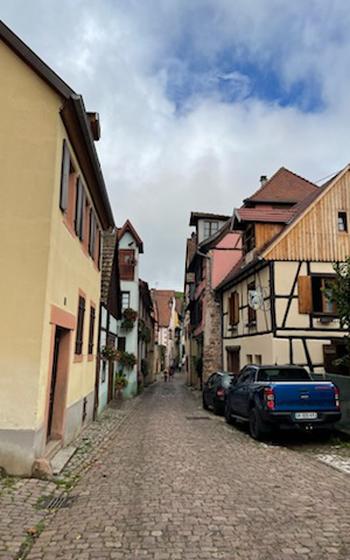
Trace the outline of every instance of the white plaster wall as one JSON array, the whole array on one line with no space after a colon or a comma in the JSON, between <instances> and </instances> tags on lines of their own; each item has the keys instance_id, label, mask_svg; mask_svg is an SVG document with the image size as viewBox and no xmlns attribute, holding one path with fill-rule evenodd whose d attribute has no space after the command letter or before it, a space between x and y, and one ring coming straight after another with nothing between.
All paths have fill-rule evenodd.
<instances>
[{"instance_id":1,"label":"white plaster wall","mask_svg":"<svg viewBox=\"0 0 350 560\"><path fill-rule=\"evenodd\" d=\"M121 280L121 291L130 292L130 307L138 312L139 306L139 251L134 237L127 231L119 241L119 249L133 249L135 252L135 258L137 262L134 271L134 281L129 281ZM134 324L133 329L126 331L122 330L119 325L118 336L126 336L126 352L133 353L137 359L138 351L138 318ZM128 385L124 391L124 395L126 398L134 396L137 394L137 365L135 365L132 370L126 371L125 372L128 378Z\"/></svg>"}]
</instances>

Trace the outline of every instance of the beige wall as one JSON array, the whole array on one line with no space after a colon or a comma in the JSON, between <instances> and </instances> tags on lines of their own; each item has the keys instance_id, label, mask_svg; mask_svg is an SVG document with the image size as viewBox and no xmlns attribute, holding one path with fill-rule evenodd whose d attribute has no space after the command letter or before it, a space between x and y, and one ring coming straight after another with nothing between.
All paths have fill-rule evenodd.
<instances>
[{"instance_id":1,"label":"beige wall","mask_svg":"<svg viewBox=\"0 0 350 560\"><path fill-rule=\"evenodd\" d=\"M269 269L267 265L265 268L254 274L254 273L234 287L231 288L223 293L223 327L224 337L233 336L240 336L271 330L270 302L269 301L270 292ZM256 328L251 328L247 327L248 319L248 284L255 280L256 288L260 288L266 299L264 307L256 312L257 321ZM240 315L240 320L238 325L232 328L229 324L229 299L232 292L237 291L239 295Z\"/></svg>"},{"instance_id":2,"label":"beige wall","mask_svg":"<svg viewBox=\"0 0 350 560\"><path fill-rule=\"evenodd\" d=\"M38 424L38 391L47 278L50 243L50 220L53 193L50 187L55 181L56 165L58 113L61 101L42 81L0 41L0 69L1 79L0 98L1 114L0 139L0 233L1 239L0 264L0 289L2 296L2 303L0 327L0 428L35 428Z\"/></svg>"},{"instance_id":3,"label":"beige wall","mask_svg":"<svg viewBox=\"0 0 350 560\"><path fill-rule=\"evenodd\" d=\"M300 314L298 304L298 286L296 282L293 294L295 297L291 303L284 328L282 327L288 303L288 297L291 293L299 262L274 262L274 274L275 294L280 297L275 299L276 333L262 334L272 329L269 267L264 268L223 293L223 310L224 332L223 346L224 352L224 367L227 368L227 347L240 346L241 368L248 363L248 355L254 362L256 356L262 356L262 363L269 363L288 364L292 355L294 363L306 366L307 358L302 338L304 338L310 358L316 372L323 372L323 346L330 343L331 338L344 336L343 332L339 330L339 322L336 318L328 323L322 323L318 317L312 318L312 327L310 327L310 316L306 314ZM255 278L256 287L260 287L266 299L263 308L257 310L257 328L250 328L246 327L248 318L247 301L248 284ZM240 307L240 322L235 328L229 326L229 298L232 291L237 291L239 295ZM309 265L310 273L334 273L332 263L311 262ZM299 275L308 275L307 263L303 263L300 270Z\"/></svg>"},{"instance_id":4,"label":"beige wall","mask_svg":"<svg viewBox=\"0 0 350 560\"><path fill-rule=\"evenodd\" d=\"M45 442L45 420L49 387L52 326L50 322L51 306L54 305L77 317L79 289L86 293L86 305L82 362L73 363L75 332L71 335L70 364L68 376L67 409L94 391L95 359L88 361L87 353L90 307L91 300L96 304L95 337L95 350L97 346L100 284L100 273L90 257L83 252L81 242L68 231L59 208L60 177L63 139L66 135L59 113L63 101L45 83L4 45L0 42L0 71L1 75L0 104L2 108L2 120L0 130L0 226L1 246L0 257L2 306L0 328L0 430L43 434L40 441ZM17 452L2 442L0 450L0 465L4 451ZM32 450L35 455L42 453L42 444Z\"/></svg>"}]
</instances>

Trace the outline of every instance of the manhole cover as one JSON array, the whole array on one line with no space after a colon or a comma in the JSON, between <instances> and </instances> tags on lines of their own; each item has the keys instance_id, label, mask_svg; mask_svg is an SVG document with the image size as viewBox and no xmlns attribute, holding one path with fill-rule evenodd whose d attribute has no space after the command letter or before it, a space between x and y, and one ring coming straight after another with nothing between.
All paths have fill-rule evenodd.
<instances>
[{"instance_id":1,"label":"manhole cover","mask_svg":"<svg viewBox=\"0 0 350 560\"><path fill-rule=\"evenodd\" d=\"M77 496L71 496L61 495L57 497L48 497L42 501L41 506L44 509L55 510L57 509L70 507L70 506L77 498Z\"/></svg>"},{"instance_id":2,"label":"manhole cover","mask_svg":"<svg viewBox=\"0 0 350 560\"><path fill-rule=\"evenodd\" d=\"M206 416L186 416L186 419L189 420L210 420L210 418Z\"/></svg>"}]
</instances>

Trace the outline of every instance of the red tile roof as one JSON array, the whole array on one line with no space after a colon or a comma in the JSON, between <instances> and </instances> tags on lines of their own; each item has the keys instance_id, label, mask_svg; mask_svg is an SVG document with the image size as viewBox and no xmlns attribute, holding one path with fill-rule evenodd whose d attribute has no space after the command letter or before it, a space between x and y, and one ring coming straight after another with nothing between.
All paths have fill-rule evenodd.
<instances>
[{"instance_id":1,"label":"red tile roof","mask_svg":"<svg viewBox=\"0 0 350 560\"><path fill-rule=\"evenodd\" d=\"M156 305L157 309L157 316L158 322L160 327L168 327L170 323L171 314L171 310L169 306L169 303L172 298L176 296L175 291L173 290L152 290L152 298Z\"/></svg>"},{"instance_id":2,"label":"red tile roof","mask_svg":"<svg viewBox=\"0 0 350 560\"><path fill-rule=\"evenodd\" d=\"M253 208L241 208L236 210L235 213L239 221L271 223L281 223L286 224L294 217L295 213L295 208L279 208L277 209L258 206L259 207Z\"/></svg>"},{"instance_id":3,"label":"red tile roof","mask_svg":"<svg viewBox=\"0 0 350 560\"><path fill-rule=\"evenodd\" d=\"M319 189L316 185L309 181L283 167L282 167L251 196L244 201L245 203L250 202L285 202L296 203L302 200L311 193Z\"/></svg>"}]
</instances>

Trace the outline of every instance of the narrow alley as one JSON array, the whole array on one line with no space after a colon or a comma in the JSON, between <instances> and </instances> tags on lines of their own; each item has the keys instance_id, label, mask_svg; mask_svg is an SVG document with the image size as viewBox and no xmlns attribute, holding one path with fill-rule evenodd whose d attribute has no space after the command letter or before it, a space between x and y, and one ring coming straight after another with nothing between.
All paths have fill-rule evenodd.
<instances>
[{"instance_id":1,"label":"narrow alley","mask_svg":"<svg viewBox=\"0 0 350 560\"><path fill-rule=\"evenodd\" d=\"M178 375L169 383L158 382L146 390L111 444L72 491L74 498L69 507L58 510L35 543L28 557L32 560L76 559L85 560L117 559L122 560L206 560L218 558L232 560L348 559L350 548L348 525L350 514L350 492L348 476L316 461L309 457L281 447L273 447L253 441L243 432L225 425L213 415L203 412L200 402L184 384L184 379Z\"/></svg>"}]
</instances>

